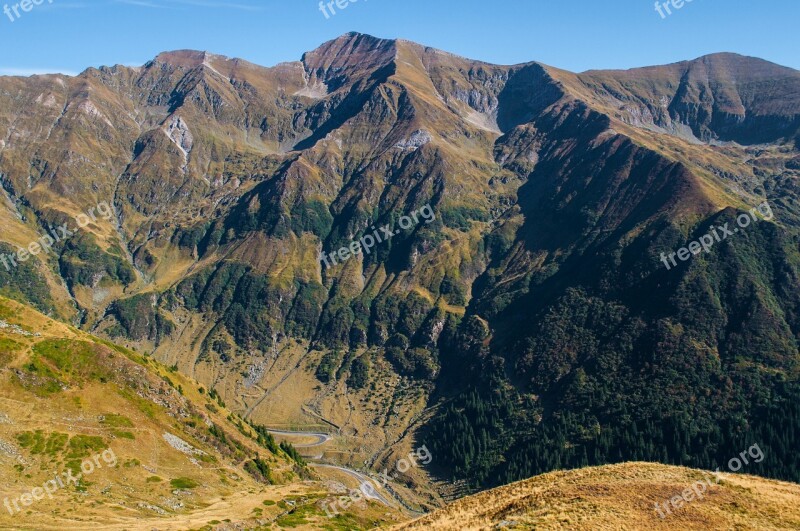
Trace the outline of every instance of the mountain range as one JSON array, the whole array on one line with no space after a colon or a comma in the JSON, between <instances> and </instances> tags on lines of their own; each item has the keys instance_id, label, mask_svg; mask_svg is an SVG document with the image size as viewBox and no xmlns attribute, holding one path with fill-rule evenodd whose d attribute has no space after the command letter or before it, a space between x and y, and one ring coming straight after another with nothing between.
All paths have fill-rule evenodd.
<instances>
[{"instance_id":1,"label":"mountain range","mask_svg":"<svg viewBox=\"0 0 800 531\"><path fill-rule=\"evenodd\" d=\"M510 66L489 65L410 42L348 33L293 61L268 68L206 52L178 51L161 54L141 67L93 67L76 76L0 77L0 253L16 260L0 270L0 294L88 333L140 353L218 393L230 411L259 427L336 434L318 460L378 472L421 444L431 449L432 465L409 472L397 496L415 510L431 508L460 496L555 470L643 460L712 470L757 442L768 456L746 473L799 482L800 404L798 341L800 330L800 71L725 52L665 66L573 73L536 62ZM370 249L328 264L321 259L383 228L396 233ZM74 233L39 253L29 246L65 223ZM737 232L701 250L691 245L723 225ZM402 227L402 219L428 207L436 219ZM692 255L666 268L664 258L686 247ZM756 211L746 228L738 221Z\"/></svg>"}]
</instances>

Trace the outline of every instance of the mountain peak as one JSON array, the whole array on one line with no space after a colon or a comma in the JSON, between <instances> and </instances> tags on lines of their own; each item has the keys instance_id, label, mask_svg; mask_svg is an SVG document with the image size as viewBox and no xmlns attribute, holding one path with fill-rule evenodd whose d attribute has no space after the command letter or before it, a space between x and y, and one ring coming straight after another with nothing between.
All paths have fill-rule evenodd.
<instances>
[{"instance_id":1,"label":"mountain peak","mask_svg":"<svg viewBox=\"0 0 800 531\"><path fill-rule=\"evenodd\" d=\"M212 69L217 68L224 70L226 65L249 63L239 59L212 53L207 51L189 50L177 50L160 53L152 62L158 64L167 64L175 67L191 69L205 66Z\"/></svg>"},{"instance_id":2,"label":"mountain peak","mask_svg":"<svg viewBox=\"0 0 800 531\"><path fill-rule=\"evenodd\" d=\"M397 40L383 39L356 32L349 32L335 39L328 41L316 49L303 55L302 61L308 70L319 73L333 71L337 73L369 70L385 66L393 61L396 55Z\"/></svg>"},{"instance_id":3,"label":"mountain peak","mask_svg":"<svg viewBox=\"0 0 800 531\"><path fill-rule=\"evenodd\" d=\"M651 71L660 71L664 72L672 70L681 71L703 69L713 72L723 71L740 73L743 78L780 75L800 75L799 71L760 58L738 54L733 52L718 52L701 56L694 59L684 60L669 64L639 67L627 69L595 69L584 72L584 74L606 72L627 72L637 75Z\"/></svg>"},{"instance_id":4,"label":"mountain peak","mask_svg":"<svg viewBox=\"0 0 800 531\"><path fill-rule=\"evenodd\" d=\"M395 42L397 39L386 39L374 36L370 34L362 33L355 31L351 31L327 42L336 42L360 44L379 42Z\"/></svg>"},{"instance_id":5,"label":"mountain peak","mask_svg":"<svg viewBox=\"0 0 800 531\"><path fill-rule=\"evenodd\" d=\"M794 69L777 64L760 58L728 52L720 52L699 57L689 63L695 65L703 64L711 72L725 72L738 78L757 79L761 78L800 77L800 72Z\"/></svg>"},{"instance_id":6,"label":"mountain peak","mask_svg":"<svg viewBox=\"0 0 800 531\"><path fill-rule=\"evenodd\" d=\"M304 54L303 61L313 60L317 58L326 58L333 61L337 59L350 59L350 62L354 62L365 55L374 55L377 53L385 54L389 53L394 54L395 40L377 38L373 36L356 32L349 32L335 39L326 42L313 51Z\"/></svg>"},{"instance_id":7,"label":"mountain peak","mask_svg":"<svg viewBox=\"0 0 800 531\"><path fill-rule=\"evenodd\" d=\"M199 66L205 62L211 54L205 51L191 50L185 49L187 50L179 50L163 52L158 55L153 62L170 64L176 66L188 67L190 68Z\"/></svg>"}]
</instances>

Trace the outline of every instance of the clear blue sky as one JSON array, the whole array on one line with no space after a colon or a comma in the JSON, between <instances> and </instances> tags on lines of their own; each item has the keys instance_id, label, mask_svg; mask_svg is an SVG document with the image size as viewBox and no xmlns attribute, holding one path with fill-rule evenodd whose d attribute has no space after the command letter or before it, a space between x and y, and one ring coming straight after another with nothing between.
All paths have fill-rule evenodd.
<instances>
[{"instance_id":1,"label":"clear blue sky","mask_svg":"<svg viewBox=\"0 0 800 531\"><path fill-rule=\"evenodd\" d=\"M140 65L162 51L191 48L242 58L267 66L283 61L298 60L303 52L351 30L389 38L404 38L476 59L505 65L535 60L576 72L594 68L624 68L673 62L715 52L728 51L757 56L800 70L800 0L695 0L663 18L656 11L652 0L359 0L328 18L319 10L319 0L48 0L15 18L12 7L23 0L0 0L0 7L8 5L11 15L0 13L0 75L44 71L79 72L89 66L120 64Z\"/></svg>"}]
</instances>

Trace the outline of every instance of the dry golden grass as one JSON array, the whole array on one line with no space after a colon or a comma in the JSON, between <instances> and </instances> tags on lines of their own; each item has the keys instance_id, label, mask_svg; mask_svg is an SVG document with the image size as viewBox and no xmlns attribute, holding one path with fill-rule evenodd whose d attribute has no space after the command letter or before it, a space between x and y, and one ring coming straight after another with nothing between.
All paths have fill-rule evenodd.
<instances>
[{"instance_id":1,"label":"dry golden grass","mask_svg":"<svg viewBox=\"0 0 800 531\"><path fill-rule=\"evenodd\" d=\"M434 513L398 526L393 529L458 530L518 529L618 530L709 530L726 529L749 530L779 530L800 529L800 485L743 475L725 474L720 484L709 487L704 498L690 502L663 520L655 511L654 503L664 503L711 473L686 468L647 463L626 463L615 465L546 474L459 500Z\"/></svg>"},{"instance_id":2,"label":"dry golden grass","mask_svg":"<svg viewBox=\"0 0 800 531\"><path fill-rule=\"evenodd\" d=\"M230 411L208 398L195 381L136 354L117 351L73 327L48 318L19 303L0 297L0 319L13 326L0 329L0 529L198 529L227 528L229 522L238 528L292 527L298 529L322 529L334 521L343 529L369 528L375 522L391 525L404 519L401 512L376 503L355 504L337 521L326 517L322 503L334 501L345 489L326 468L301 474L288 459L257 446L248 427L240 430L229 421ZM26 507L20 498L68 467L71 459L66 441L91 437L114 452L117 461L95 469L80 488L68 485ZM111 370L100 377L79 375L79 369L59 370L49 361L38 361L37 370L28 367L36 358L34 347L53 338L93 346L96 357L90 360L89 369ZM260 484L243 469L244 462L258 453L269 465L275 485ZM163 434L176 435L205 454L191 457L169 444ZM58 433L64 442L35 450L26 441L40 429L45 440ZM65 382L61 389L44 388L40 378L49 370ZM213 423L225 432L228 443L222 443L206 429ZM21 511L12 515L3 503L6 498L13 507L16 499ZM116 426L104 423L110 415L125 421ZM180 478L189 478L195 486L171 484ZM136 377L132 388L121 374ZM92 452L76 457L78 465Z\"/></svg>"}]
</instances>

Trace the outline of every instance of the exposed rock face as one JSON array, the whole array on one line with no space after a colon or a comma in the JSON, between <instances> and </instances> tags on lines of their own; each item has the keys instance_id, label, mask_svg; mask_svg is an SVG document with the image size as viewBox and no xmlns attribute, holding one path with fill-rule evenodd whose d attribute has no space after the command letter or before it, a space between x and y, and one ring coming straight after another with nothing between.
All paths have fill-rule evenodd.
<instances>
[{"instance_id":1,"label":"exposed rock face","mask_svg":"<svg viewBox=\"0 0 800 531\"><path fill-rule=\"evenodd\" d=\"M173 116L169 123L167 125L167 134L170 138L186 155L188 157L189 152L191 152L193 144L193 138L191 132L186 124L180 116Z\"/></svg>"},{"instance_id":2,"label":"exposed rock face","mask_svg":"<svg viewBox=\"0 0 800 531\"><path fill-rule=\"evenodd\" d=\"M432 141L432 137L430 133L424 130L418 130L413 132L407 140L405 139L394 146L401 149L408 149L415 150L431 142Z\"/></svg>"}]
</instances>

